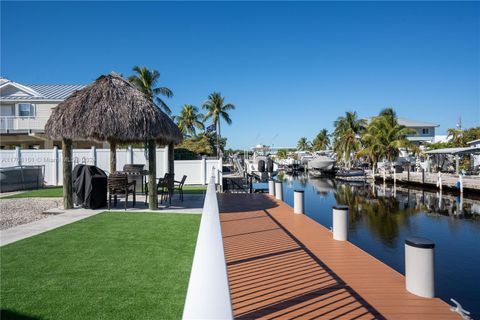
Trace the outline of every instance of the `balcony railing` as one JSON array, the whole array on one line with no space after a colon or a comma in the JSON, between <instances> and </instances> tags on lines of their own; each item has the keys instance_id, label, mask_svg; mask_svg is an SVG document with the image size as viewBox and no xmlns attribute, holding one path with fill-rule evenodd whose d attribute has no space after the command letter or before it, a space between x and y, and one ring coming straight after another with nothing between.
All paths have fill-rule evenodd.
<instances>
[{"instance_id":1,"label":"balcony railing","mask_svg":"<svg viewBox=\"0 0 480 320\"><path fill-rule=\"evenodd\" d=\"M36 132L43 131L46 123L49 117L41 117L19 116L2 116L0 119L0 131L3 132Z\"/></svg>"}]
</instances>

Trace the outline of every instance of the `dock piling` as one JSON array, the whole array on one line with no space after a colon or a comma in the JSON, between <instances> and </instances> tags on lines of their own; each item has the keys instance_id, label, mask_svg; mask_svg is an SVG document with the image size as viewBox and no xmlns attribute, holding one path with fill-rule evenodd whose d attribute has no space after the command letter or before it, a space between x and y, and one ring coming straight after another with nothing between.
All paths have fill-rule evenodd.
<instances>
[{"instance_id":1,"label":"dock piling","mask_svg":"<svg viewBox=\"0 0 480 320\"><path fill-rule=\"evenodd\" d=\"M344 205L333 206L333 239L340 241L348 241L348 227L349 211L349 207Z\"/></svg>"},{"instance_id":2,"label":"dock piling","mask_svg":"<svg viewBox=\"0 0 480 320\"><path fill-rule=\"evenodd\" d=\"M405 273L406 289L410 292L416 295L427 298L432 298L435 296L434 265L434 249L435 245L434 242L428 239L419 237L410 237L405 240Z\"/></svg>"},{"instance_id":3,"label":"dock piling","mask_svg":"<svg viewBox=\"0 0 480 320\"><path fill-rule=\"evenodd\" d=\"M303 214L304 212L304 191L302 190L294 190L294 213L297 214Z\"/></svg>"},{"instance_id":4,"label":"dock piling","mask_svg":"<svg viewBox=\"0 0 480 320\"><path fill-rule=\"evenodd\" d=\"M276 199L283 201L283 183L280 181L275 181L275 195Z\"/></svg>"},{"instance_id":5,"label":"dock piling","mask_svg":"<svg viewBox=\"0 0 480 320\"><path fill-rule=\"evenodd\" d=\"M269 191L269 195L274 196L275 196L275 181L273 179L269 179L268 184Z\"/></svg>"}]
</instances>

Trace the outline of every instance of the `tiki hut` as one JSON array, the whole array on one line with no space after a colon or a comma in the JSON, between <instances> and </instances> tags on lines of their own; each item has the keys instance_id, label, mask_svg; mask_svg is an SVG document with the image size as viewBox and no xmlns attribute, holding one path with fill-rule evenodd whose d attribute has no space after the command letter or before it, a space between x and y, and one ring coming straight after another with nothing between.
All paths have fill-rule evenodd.
<instances>
[{"instance_id":1,"label":"tiki hut","mask_svg":"<svg viewBox=\"0 0 480 320\"><path fill-rule=\"evenodd\" d=\"M72 140L84 140L100 142L107 141L110 145L110 172L116 171L116 144L146 142L148 146L149 182L149 189L153 191L149 193L149 203L151 209L156 209L158 203L155 184L156 178L155 152L156 144L169 145L169 172L173 172L173 144L177 143L182 141L182 135L177 125L149 99L135 87L117 74L113 73L109 75L102 75L92 84L74 93L54 109L45 127L45 134L53 139L62 141L63 163L64 208L72 208L72 161Z\"/></svg>"}]
</instances>

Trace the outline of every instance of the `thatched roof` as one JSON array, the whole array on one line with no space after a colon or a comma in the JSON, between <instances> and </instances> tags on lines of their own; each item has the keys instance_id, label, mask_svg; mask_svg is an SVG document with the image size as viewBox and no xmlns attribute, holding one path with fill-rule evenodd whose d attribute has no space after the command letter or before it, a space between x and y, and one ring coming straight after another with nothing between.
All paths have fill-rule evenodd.
<instances>
[{"instance_id":1,"label":"thatched roof","mask_svg":"<svg viewBox=\"0 0 480 320\"><path fill-rule=\"evenodd\" d=\"M120 143L141 142L152 139L156 140L159 144L177 143L182 141L182 135L177 125L150 100L145 95L119 75L114 73L108 75L102 75L92 84L74 93L54 109L45 127L45 133L52 139L88 140L118 142Z\"/></svg>"}]
</instances>

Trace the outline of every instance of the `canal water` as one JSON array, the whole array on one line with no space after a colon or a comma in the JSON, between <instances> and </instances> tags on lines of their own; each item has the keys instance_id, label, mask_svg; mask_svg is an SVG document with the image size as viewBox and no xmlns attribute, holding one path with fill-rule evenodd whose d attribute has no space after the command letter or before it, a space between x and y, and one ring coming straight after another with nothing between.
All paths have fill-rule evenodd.
<instances>
[{"instance_id":1,"label":"canal water","mask_svg":"<svg viewBox=\"0 0 480 320\"><path fill-rule=\"evenodd\" d=\"M293 189L299 189L305 192L305 213L328 229L332 226L332 205L343 204L350 206L349 241L401 273L405 274L404 257L404 240L410 236L419 236L429 238L435 242L435 259L436 295L451 304L450 298L457 300L467 310L471 312L474 319L480 319L480 201L437 192L378 184L374 185L366 183L342 183L329 179L310 179L306 176L285 176L284 180L284 200L293 207Z\"/></svg>"}]
</instances>

